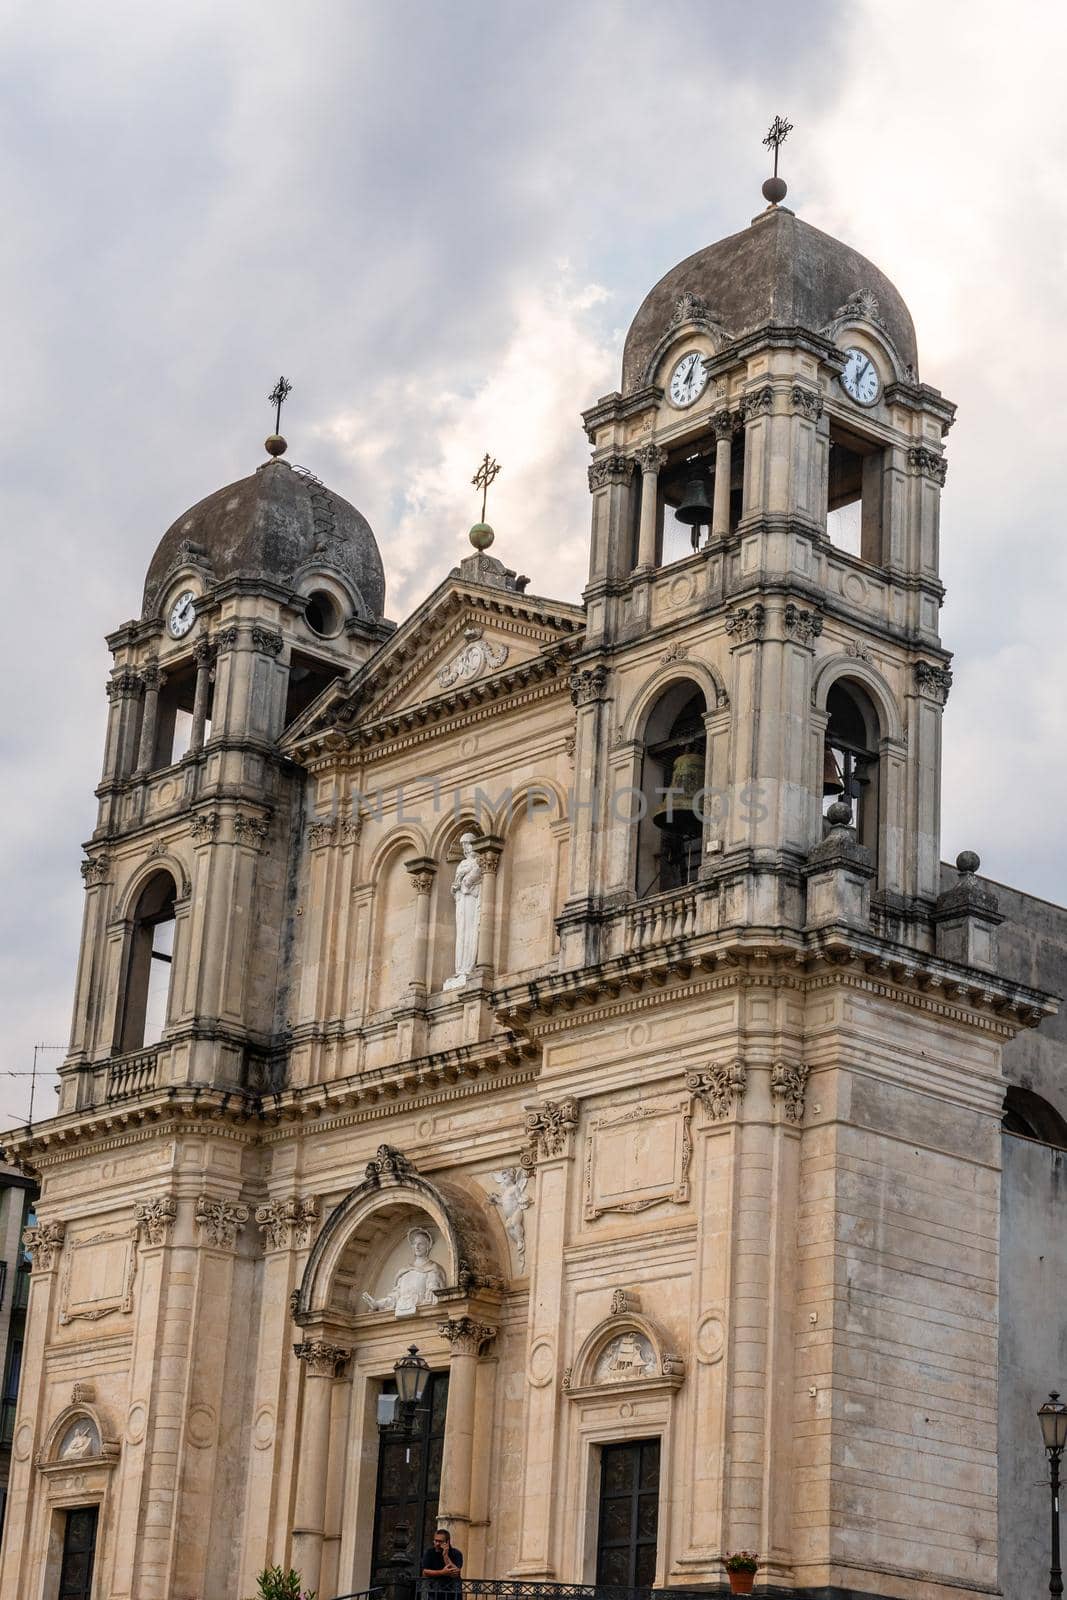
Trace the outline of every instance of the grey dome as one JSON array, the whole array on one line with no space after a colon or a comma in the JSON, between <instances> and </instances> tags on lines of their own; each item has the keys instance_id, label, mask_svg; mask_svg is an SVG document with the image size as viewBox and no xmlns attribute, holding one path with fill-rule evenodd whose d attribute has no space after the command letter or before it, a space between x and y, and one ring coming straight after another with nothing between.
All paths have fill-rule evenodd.
<instances>
[{"instance_id":1,"label":"grey dome","mask_svg":"<svg viewBox=\"0 0 1067 1600\"><path fill-rule=\"evenodd\" d=\"M348 578L360 595L365 620L381 620L384 611L385 585L381 556L369 523L356 508L311 476L281 460L270 460L250 476L210 494L177 519L160 541L148 570L144 594L144 615L154 609L166 579L179 566L188 560L208 565L215 583L234 577L261 578L287 586L308 565L334 570Z\"/></svg>"},{"instance_id":2,"label":"grey dome","mask_svg":"<svg viewBox=\"0 0 1067 1600\"><path fill-rule=\"evenodd\" d=\"M732 336L740 336L765 324L800 326L819 333L831 323L853 294L872 294L877 305L872 314L885 330L904 366L918 366L912 318L900 294L884 274L857 251L797 218L787 208L775 207L759 215L749 227L690 256L668 272L647 295L629 329L623 353L623 393L631 393L645 384L649 361L671 324L680 296L696 295Z\"/></svg>"}]
</instances>

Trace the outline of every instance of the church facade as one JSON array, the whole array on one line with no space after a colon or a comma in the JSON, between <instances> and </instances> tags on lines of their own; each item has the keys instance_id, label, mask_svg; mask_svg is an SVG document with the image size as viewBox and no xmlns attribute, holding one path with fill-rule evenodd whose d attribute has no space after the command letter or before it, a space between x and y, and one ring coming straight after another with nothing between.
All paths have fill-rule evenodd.
<instances>
[{"instance_id":1,"label":"church facade","mask_svg":"<svg viewBox=\"0 0 1067 1600\"><path fill-rule=\"evenodd\" d=\"M266 1563L294 1564L321 1600L368 1587L395 1545L447 1524L471 1578L714 1588L728 1551L758 1550L760 1587L929 1599L998 1593L998 1390L1005 1053L1054 1010L1044 987L1000 956L1003 913L970 854L944 873L939 852L940 728L952 677L940 637L939 514L952 405L920 378L912 321L898 292L871 263L774 203L745 230L681 262L648 294L627 336L620 388L585 412L592 507L589 580L581 606L533 595L475 529L475 548L398 628L385 621L382 562L366 519L269 441L266 463L179 518L151 559L140 617L116 631L99 819L83 865L86 905L72 1032L56 1117L8 1141L41 1186L0 1582L2 1600L241 1600ZM379 1403L409 1345L431 1369L413 1440L379 1431Z\"/></svg>"}]
</instances>

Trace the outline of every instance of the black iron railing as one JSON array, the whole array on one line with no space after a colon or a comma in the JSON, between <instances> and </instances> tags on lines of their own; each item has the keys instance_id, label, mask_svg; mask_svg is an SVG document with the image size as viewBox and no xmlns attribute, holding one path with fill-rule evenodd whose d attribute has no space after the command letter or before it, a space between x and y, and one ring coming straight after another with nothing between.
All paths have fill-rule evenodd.
<instances>
[{"instance_id":1,"label":"black iron railing","mask_svg":"<svg viewBox=\"0 0 1067 1600\"><path fill-rule=\"evenodd\" d=\"M413 1600L709 1600L709 1589L653 1588L595 1584L568 1584L504 1579L439 1579L418 1577L410 1579L407 1583L392 1581L386 1587L396 1593L402 1590ZM332 1600L372 1600L383 1595L385 1588L379 1587L337 1596Z\"/></svg>"}]
</instances>

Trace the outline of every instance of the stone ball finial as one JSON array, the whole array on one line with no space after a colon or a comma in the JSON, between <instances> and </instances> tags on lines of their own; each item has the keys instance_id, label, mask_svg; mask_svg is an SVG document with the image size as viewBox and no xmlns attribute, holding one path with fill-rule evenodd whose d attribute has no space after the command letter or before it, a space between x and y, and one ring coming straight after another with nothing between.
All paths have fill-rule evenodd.
<instances>
[{"instance_id":1,"label":"stone ball finial","mask_svg":"<svg viewBox=\"0 0 1067 1600\"><path fill-rule=\"evenodd\" d=\"M966 850L959 853L956 858L956 867L961 874L970 875L977 873L981 864L979 855L973 851Z\"/></svg>"},{"instance_id":2,"label":"stone ball finial","mask_svg":"<svg viewBox=\"0 0 1067 1600\"><path fill-rule=\"evenodd\" d=\"M830 805L825 814L826 818L834 827L843 826L850 826L852 822L852 809L846 802L839 800Z\"/></svg>"},{"instance_id":3,"label":"stone ball finial","mask_svg":"<svg viewBox=\"0 0 1067 1600\"><path fill-rule=\"evenodd\" d=\"M284 454L287 448L287 440L279 434L271 434L265 441L264 447L269 455L276 458Z\"/></svg>"},{"instance_id":4,"label":"stone ball finial","mask_svg":"<svg viewBox=\"0 0 1067 1600\"><path fill-rule=\"evenodd\" d=\"M784 199L787 193L787 183L779 177L771 177L762 184L762 193L771 205L777 205Z\"/></svg>"},{"instance_id":5,"label":"stone ball finial","mask_svg":"<svg viewBox=\"0 0 1067 1600\"><path fill-rule=\"evenodd\" d=\"M489 548L495 540L495 534L493 528L488 523L480 522L473 525L469 531L469 541L477 551L483 551Z\"/></svg>"}]
</instances>

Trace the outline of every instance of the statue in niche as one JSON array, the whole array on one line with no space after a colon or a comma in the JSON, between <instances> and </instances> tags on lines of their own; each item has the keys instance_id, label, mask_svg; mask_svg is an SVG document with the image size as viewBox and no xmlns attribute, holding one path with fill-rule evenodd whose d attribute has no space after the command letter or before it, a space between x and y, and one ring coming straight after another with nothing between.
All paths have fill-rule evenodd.
<instances>
[{"instance_id":1,"label":"statue in niche","mask_svg":"<svg viewBox=\"0 0 1067 1600\"><path fill-rule=\"evenodd\" d=\"M59 1452L59 1459L64 1460L81 1460L97 1454L99 1446L95 1427L90 1419L83 1417L75 1422L64 1436Z\"/></svg>"},{"instance_id":2,"label":"statue in niche","mask_svg":"<svg viewBox=\"0 0 1067 1600\"><path fill-rule=\"evenodd\" d=\"M529 1177L525 1169L510 1167L493 1172L492 1176L500 1188L499 1193L488 1195L489 1203L499 1208L505 1230L516 1250L520 1267L524 1266L526 1249L524 1213L533 1203L526 1193Z\"/></svg>"},{"instance_id":3,"label":"statue in niche","mask_svg":"<svg viewBox=\"0 0 1067 1600\"><path fill-rule=\"evenodd\" d=\"M463 987L477 963L481 892L483 868L474 851L476 835L466 831L461 838L462 857L457 866L451 888L455 909L455 973L443 983L446 990Z\"/></svg>"},{"instance_id":4,"label":"statue in niche","mask_svg":"<svg viewBox=\"0 0 1067 1600\"><path fill-rule=\"evenodd\" d=\"M395 1276L393 1291L377 1298L364 1291L362 1299L369 1310L378 1312L392 1310L396 1318L415 1315L422 1306L433 1305L436 1291L445 1288L446 1280L444 1269L430 1257L434 1239L427 1228L416 1226L409 1230L407 1237L413 1257Z\"/></svg>"}]
</instances>

